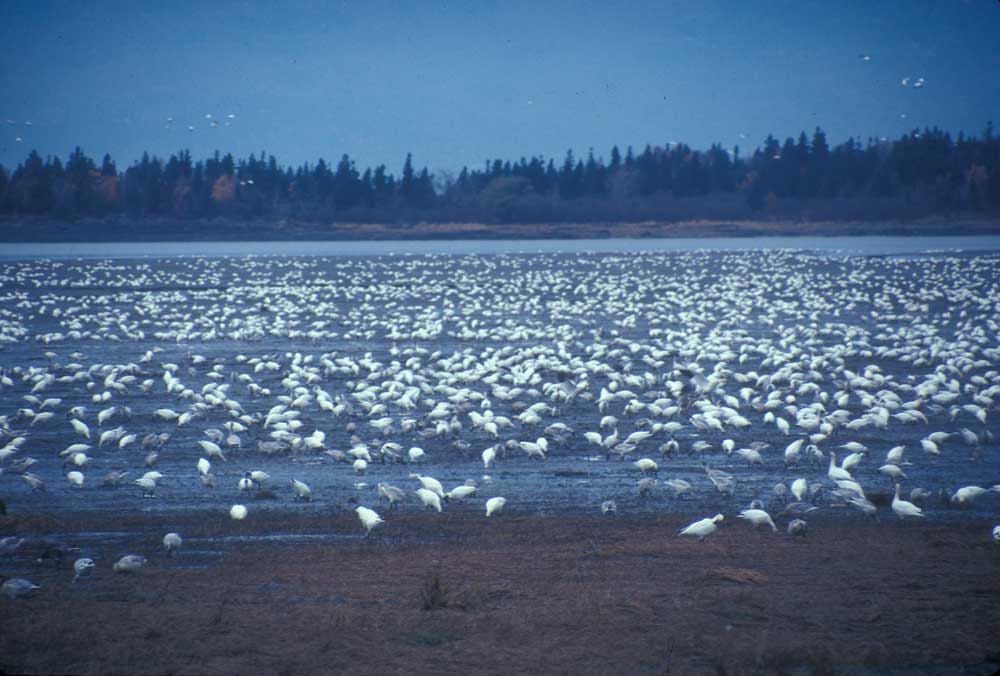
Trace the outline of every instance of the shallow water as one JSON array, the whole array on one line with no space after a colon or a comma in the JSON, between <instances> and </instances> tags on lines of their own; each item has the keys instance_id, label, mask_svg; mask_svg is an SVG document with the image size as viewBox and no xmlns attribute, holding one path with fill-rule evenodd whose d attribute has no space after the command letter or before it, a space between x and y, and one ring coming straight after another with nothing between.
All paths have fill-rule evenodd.
<instances>
[{"instance_id":1,"label":"shallow water","mask_svg":"<svg viewBox=\"0 0 1000 676\"><path fill-rule=\"evenodd\" d=\"M759 497L774 511L782 507L772 488L800 476L828 487L826 460L785 469L781 451L803 431L785 435L743 401L751 428L701 433L690 425L690 400L674 418L686 426L675 436L681 448L673 457L662 459L657 449L667 435L645 442L624 461L609 459L584 437L608 412L618 417L621 437L639 429L646 412L624 413L622 401L599 413L594 399L571 398L536 426L516 424L494 440L470 424L471 403L454 408L463 431L427 439L398 431L401 418L413 417L419 431L428 427L426 400L445 401L437 359L468 352L467 368L507 347L544 352L552 360L604 361L622 374L651 374L656 383L637 398L646 403L665 393L665 373L676 363L697 362L708 374L726 351L765 344L780 354L800 341L807 349L795 359L820 356L840 362L839 372L817 370L816 392L844 392L843 369L859 372L874 366L889 380L866 393L918 384L939 367L962 386L955 406L969 403L980 389L974 377L996 379L1000 257L988 252L934 253L938 248L1000 248L998 238L892 238L795 239L825 252L794 250L766 253L751 250L762 242L711 240L712 247L740 246L740 251L688 251L681 240L509 243L519 250L549 246L576 253L439 257L367 256L394 250L417 254L424 243L352 243L321 243L311 257L245 257L244 253L279 253L275 244L168 245L164 253L212 253L231 257L86 258L99 255L137 256L150 246L29 245L4 254L23 258L1 264L0 310L5 318L0 364L15 384L0 390L0 415L9 415L8 427L29 437L16 456L39 460L30 470L46 482L46 491L33 492L10 471L0 477L0 494L16 512L136 511L161 514L208 509L224 515L235 501L265 512L353 509L356 503L379 506L375 485L383 480L407 490L406 510L420 510L411 471L434 476L448 488L476 479L479 492L465 504L446 504L445 510L481 510L486 498L503 494L509 511L597 510L604 500L615 500L620 511L732 512ZM242 435L242 449L226 450L228 462L213 460L216 488L201 487L195 467L204 428L220 428L229 416L216 407L183 427L152 417L158 407L186 410L198 397L166 393L163 364L179 364L176 376L194 394L211 382L226 383L247 414L263 416L277 401L294 354L360 359L365 355L384 365L409 359L413 348L423 348L421 367L437 371L415 410L388 407L396 432L385 437L369 426L363 409L335 416L312 403L303 409L301 434L323 430L327 449L349 449L351 422L373 451L386 440L423 448L428 458L418 465L372 463L364 474L317 452L268 456L252 449L269 434L258 425ZM917 486L949 494L959 486L1000 484L1000 446L988 439L972 448L953 436L935 457L921 451L920 440L934 430L1000 434L992 404L985 425L960 409L923 403L928 424L891 422L887 429L838 430L821 448L827 453L852 440L871 449L855 475L870 496L887 496L893 484L876 470L890 446L906 445L906 490ZM151 499L128 482L117 488L100 487L101 479L110 470L128 470L130 481L146 472L140 447L97 446L96 435L119 424L134 434L171 433L157 467L165 475ZM16 414L31 389L26 370L33 368L68 377L70 361L95 370L81 381L53 382L37 396L62 398L54 419L36 426ZM487 396L495 413L515 418L524 405L549 400L542 385L562 382L558 370L543 370L521 385L526 392L505 402L479 377L464 374L456 383ZM58 452L79 439L66 420L68 408L81 405L94 435L84 488L70 488ZM570 426L572 434L549 434L549 458L539 462L515 450L485 471L478 455L497 440L533 441L554 421ZM659 479L683 478L693 484L692 496L678 499L662 484L647 499L638 496L636 458L651 457L660 463ZM988 493L964 511L934 498L925 504L928 517L955 518L1000 513L1000 493ZM91 397L109 388L98 365L135 363L136 382L99 405ZM317 383L337 399L346 398L368 374L346 368L322 373ZM719 448L726 437L742 449L754 441L769 444L762 467L750 467ZM238 492L237 481L250 469L268 471L275 500ZM735 373L771 374L781 363L750 351L745 363L727 356L725 367ZM734 497L719 495L708 481L701 463L733 473L738 483ZM798 405L816 400L803 381L781 385ZM486 242L427 243L450 253L485 250ZM290 479L308 482L315 496L311 503L293 501ZM591 246L645 246L641 253L582 253ZM96 411L114 405L130 409L98 428ZM844 408L856 419L868 410L855 391ZM276 361L278 371L255 369L237 355ZM610 380L595 370L586 391L595 396ZM863 245L866 256L829 257L823 253ZM835 514L855 513L820 495L815 502ZM912 344L924 363L902 360L898 348ZM269 396L248 392L241 375L270 390ZM744 385L732 381L717 393L736 396ZM690 451L698 439L712 444L703 455ZM506 384L517 378L516 368L504 367ZM147 394L137 387L147 377L155 382ZM220 366L221 378L209 378L210 367Z\"/></svg>"},{"instance_id":2,"label":"shallow water","mask_svg":"<svg viewBox=\"0 0 1000 676\"><path fill-rule=\"evenodd\" d=\"M717 251L746 251L785 248L817 252L839 252L863 255L897 255L927 253L933 251L1000 251L1000 235L962 235L927 237L869 235L859 236L738 237L699 238L603 238L599 239L469 240L324 241L127 242L91 243L3 243L0 247L0 259L61 258L152 258L167 256L365 256L447 254L451 255L541 253L632 253L706 250Z\"/></svg>"}]
</instances>

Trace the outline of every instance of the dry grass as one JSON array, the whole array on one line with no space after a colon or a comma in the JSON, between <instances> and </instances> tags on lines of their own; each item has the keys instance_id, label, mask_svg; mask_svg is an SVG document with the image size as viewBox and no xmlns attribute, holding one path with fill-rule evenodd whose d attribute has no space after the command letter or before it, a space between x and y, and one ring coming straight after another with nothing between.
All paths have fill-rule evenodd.
<instances>
[{"instance_id":1,"label":"dry grass","mask_svg":"<svg viewBox=\"0 0 1000 676\"><path fill-rule=\"evenodd\" d=\"M726 567L718 567L710 570L705 574L705 579L709 581L718 580L733 582L744 584L750 583L757 584L763 584L767 582L768 578L766 574L756 571L748 569L742 569Z\"/></svg>"}]
</instances>

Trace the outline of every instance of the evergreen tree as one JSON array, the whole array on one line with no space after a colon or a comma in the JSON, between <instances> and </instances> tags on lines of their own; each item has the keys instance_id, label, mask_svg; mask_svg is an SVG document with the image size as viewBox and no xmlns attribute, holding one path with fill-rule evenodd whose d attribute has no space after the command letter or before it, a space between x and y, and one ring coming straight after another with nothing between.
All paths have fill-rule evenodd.
<instances>
[{"instance_id":1,"label":"evergreen tree","mask_svg":"<svg viewBox=\"0 0 1000 676\"><path fill-rule=\"evenodd\" d=\"M408 153L399 182L382 166L360 170L346 154L333 168L323 158L293 168L262 152L241 158L218 152L198 162L184 149L163 160L146 153L121 173L108 154L97 164L77 147L66 158L41 156L34 150L11 171L0 170L0 209L5 214L66 218L122 212L137 217L169 214L178 218L246 217L272 219L290 217L327 222L361 217L386 223L413 220L519 220L527 222L671 218L735 203L714 198L729 194L740 194L748 208L776 218L850 203L864 209L875 199L890 213L909 215L959 209L984 210L1000 208L1000 141L989 124L979 137L960 134L955 137L940 129L913 130L894 140L869 139L866 145L853 138L832 147L822 129L788 138L783 145L771 135L747 157L716 144L699 151L680 143L646 147L637 157L630 146L623 157L618 147L612 147L607 164L590 150L582 162L569 149L562 163L538 156L490 160L474 169L463 168L456 180L439 176L440 196L435 190L435 178L426 167L417 171Z\"/></svg>"},{"instance_id":2,"label":"evergreen tree","mask_svg":"<svg viewBox=\"0 0 1000 676\"><path fill-rule=\"evenodd\" d=\"M611 158L610 163L608 168L611 173L618 171L621 165L621 156L619 150L617 146L613 146L611 153Z\"/></svg>"},{"instance_id":3,"label":"evergreen tree","mask_svg":"<svg viewBox=\"0 0 1000 676\"><path fill-rule=\"evenodd\" d=\"M403 167L399 189L402 199L405 204L411 204L415 192L414 181L414 171L412 165L412 155L408 152Z\"/></svg>"}]
</instances>

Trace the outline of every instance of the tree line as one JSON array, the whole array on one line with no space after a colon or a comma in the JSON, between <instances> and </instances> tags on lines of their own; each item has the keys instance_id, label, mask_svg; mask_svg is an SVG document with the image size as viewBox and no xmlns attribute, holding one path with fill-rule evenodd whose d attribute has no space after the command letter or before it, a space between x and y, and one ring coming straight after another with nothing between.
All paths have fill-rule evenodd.
<instances>
[{"instance_id":1,"label":"tree line","mask_svg":"<svg viewBox=\"0 0 1000 676\"><path fill-rule=\"evenodd\" d=\"M989 124L981 136L952 135L939 129L914 130L894 140L846 141L831 148L822 129L780 142L771 135L747 157L717 144L700 151L683 144L647 145L641 152L613 147L607 160L590 152L582 159L569 151L561 162L541 157L486 161L482 167L432 175L426 167L417 170L408 154L397 177L383 165L361 171L347 154L334 166L322 159L296 167L281 165L274 156L262 153L238 160L229 153L195 161L186 149L163 159L148 154L121 171L108 154L98 163L77 147L65 161L55 155L43 159L35 150L11 172L0 165L0 215L73 219L123 215L134 218L297 220L309 222L478 222L493 223L610 222L704 218L860 218L913 216L952 211L981 211L1000 208L1000 141Z\"/></svg>"}]
</instances>

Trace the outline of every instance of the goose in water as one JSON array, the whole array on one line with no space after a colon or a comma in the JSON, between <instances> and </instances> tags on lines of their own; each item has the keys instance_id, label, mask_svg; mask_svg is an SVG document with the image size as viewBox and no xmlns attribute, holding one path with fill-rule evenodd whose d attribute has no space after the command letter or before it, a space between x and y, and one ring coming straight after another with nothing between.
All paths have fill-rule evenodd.
<instances>
[{"instance_id":1,"label":"goose in water","mask_svg":"<svg viewBox=\"0 0 1000 676\"><path fill-rule=\"evenodd\" d=\"M431 508L440 513L442 510L441 499L438 494L425 488L418 488L415 492L423 504L425 508Z\"/></svg>"},{"instance_id":2,"label":"goose in water","mask_svg":"<svg viewBox=\"0 0 1000 676\"><path fill-rule=\"evenodd\" d=\"M438 495L438 497L444 497L445 493L442 484L435 478L428 476L424 476L417 474L410 474L409 477L417 480L421 483L422 487Z\"/></svg>"},{"instance_id":3,"label":"goose in water","mask_svg":"<svg viewBox=\"0 0 1000 676\"><path fill-rule=\"evenodd\" d=\"M536 457L543 460L546 459L547 442L544 438L540 438L533 442L519 442L519 447L524 450L528 457Z\"/></svg>"},{"instance_id":4,"label":"goose in water","mask_svg":"<svg viewBox=\"0 0 1000 676\"><path fill-rule=\"evenodd\" d=\"M697 537L700 542L717 530L717 524L724 520L723 514L716 514L714 517L701 519L680 530L678 535Z\"/></svg>"},{"instance_id":5,"label":"goose in water","mask_svg":"<svg viewBox=\"0 0 1000 676\"><path fill-rule=\"evenodd\" d=\"M784 452L784 460L786 467L798 463L800 456L802 447L805 440L803 439L798 439L798 440L791 442L786 448Z\"/></svg>"},{"instance_id":6,"label":"goose in water","mask_svg":"<svg viewBox=\"0 0 1000 676\"><path fill-rule=\"evenodd\" d=\"M775 524L768 513L762 509L756 508L743 510L739 513L738 517L746 520L753 524L755 529L762 525L769 525L775 533L777 530Z\"/></svg>"},{"instance_id":7,"label":"goose in water","mask_svg":"<svg viewBox=\"0 0 1000 676\"><path fill-rule=\"evenodd\" d=\"M802 478L797 478L792 483L790 490L797 501L804 502L808 494L808 483L806 479Z\"/></svg>"},{"instance_id":8,"label":"goose in water","mask_svg":"<svg viewBox=\"0 0 1000 676\"><path fill-rule=\"evenodd\" d=\"M46 490L45 482L39 477L29 472L26 473L19 476L29 486L33 493Z\"/></svg>"},{"instance_id":9,"label":"goose in water","mask_svg":"<svg viewBox=\"0 0 1000 676\"><path fill-rule=\"evenodd\" d=\"M397 503L402 502L405 497L405 493L402 489L384 482L377 485L377 489L380 496L385 498L388 500L390 508Z\"/></svg>"},{"instance_id":10,"label":"goose in water","mask_svg":"<svg viewBox=\"0 0 1000 676\"><path fill-rule=\"evenodd\" d=\"M117 487L127 478L129 473L126 471L114 470L105 475L102 481L102 486L109 487Z\"/></svg>"},{"instance_id":11,"label":"goose in water","mask_svg":"<svg viewBox=\"0 0 1000 676\"><path fill-rule=\"evenodd\" d=\"M491 446L484 450L481 455L482 461L485 469L489 469L494 462L496 455L496 451L495 447Z\"/></svg>"},{"instance_id":12,"label":"goose in water","mask_svg":"<svg viewBox=\"0 0 1000 676\"><path fill-rule=\"evenodd\" d=\"M971 506L975 499L988 491L980 486L971 485L960 488L951 496L950 501L961 506Z\"/></svg>"},{"instance_id":13,"label":"goose in water","mask_svg":"<svg viewBox=\"0 0 1000 676\"><path fill-rule=\"evenodd\" d=\"M886 463L898 465L903 464L903 453L905 449L904 445L899 445L892 448L887 452Z\"/></svg>"},{"instance_id":14,"label":"goose in water","mask_svg":"<svg viewBox=\"0 0 1000 676\"><path fill-rule=\"evenodd\" d=\"M90 431L88 426L83 422L74 418L70 420L70 422L76 432L81 436L87 439L90 439Z\"/></svg>"},{"instance_id":15,"label":"goose in water","mask_svg":"<svg viewBox=\"0 0 1000 676\"><path fill-rule=\"evenodd\" d=\"M674 497L681 497L679 496L690 494L691 488L691 484L685 480L681 479L671 479L664 482L665 485L671 488L674 493Z\"/></svg>"},{"instance_id":16,"label":"goose in water","mask_svg":"<svg viewBox=\"0 0 1000 676\"><path fill-rule=\"evenodd\" d=\"M830 456L828 472L827 474L829 479L835 482L838 480L853 480L852 475L846 470L837 465L835 452L831 451Z\"/></svg>"},{"instance_id":17,"label":"goose in water","mask_svg":"<svg viewBox=\"0 0 1000 676\"><path fill-rule=\"evenodd\" d=\"M244 505L240 504L235 504L231 506L229 513L231 518L231 519L239 521L243 520L247 517L248 511Z\"/></svg>"},{"instance_id":18,"label":"goose in water","mask_svg":"<svg viewBox=\"0 0 1000 676\"><path fill-rule=\"evenodd\" d=\"M371 530L377 526L384 523L384 520L372 509L362 506L358 506L355 510L362 524L366 531L365 536L370 535Z\"/></svg>"},{"instance_id":19,"label":"goose in water","mask_svg":"<svg viewBox=\"0 0 1000 676\"><path fill-rule=\"evenodd\" d=\"M308 502L312 500L312 493L310 487L305 483L294 478L290 480L290 484L295 492L297 500Z\"/></svg>"},{"instance_id":20,"label":"goose in water","mask_svg":"<svg viewBox=\"0 0 1000 676\"><path fill-rule=\"evenodd\" d=\"M506 498L502 497L494 497L487 500L486 505L486 516L489 517L493 514L501 511L504 507L506 503Z\"/></svg>"},{"instance_id":21,"label":"goose in water","mask_svg":"<svg viewBox=\"0 0 1000 676\"><path fill-rule=\"evenodd\" d=\"M993 529L992 533L993 541L998 544L1000 544L1000 525L996 525Z\"/></svg>"},{"instance_id":22,"label":"goose in water","mask_svg":"<svg viewBox=\"0 0 1000 676\"><path fill-rule=\"evenodd\" d=\"M656 462L648 458L642 458L632 464L644 473L656 473L658 470L658 466Z\"/></svg>"},{"instance_id":23,"label":"goose in water","mask_svg":"<svg viewBox=\"0 0 1000 676\"><path fill-rule=\"evenodd\" d=\"M455 500L463 500L475 494L477 490L476 486L467 484L463 484L454 488L445 495L445 499L450 501Z\"/></svg>"},{"instance_id":24,"label":"goose in water","mask_svg":"<svg viewBox=\"0 0 1000 676\"><path fill-rule=\"evenodd\" d=\"M908 501L900 499L900 495L901 485L897 483L895 487L895 491L894 498L891 504L892 511L902 519L909 516L920 517L924 516L921 508Z\"/></svg>"},{"instance_id":25,"label":"goose in water","mask_svg":"<svg viewBox=\"0 0 1000 676\"><path fill-rule=\"evenodd\" d=\"M615 515L617 512L617 506L614 500L610 500L602 502L601 507L601 511L603 515Z\"/></svg>"},{"instance_id":26,"label":"goose in water","mask_svg":"<svg viewBox=\"0 0 1000 676\"><path fill-rule=\"evenodd\" d=\"M170 532L163 537L163 545L168 557L174 556L179 550L182 544L182 539L178 533L174 532Z\"/></svg>"},{"instance_id":27,"label":"goose in water","mask_svg":"<svg viewBox=\"0 0 1000 676\"><path fill-rule=\"evenodd\" d=\"M763 459L759 451L751 448L742 448L737 450L734 452L745 460L748 466L755 465L763 465Z\"/></svg>"},{"instance_id":28,"label":"goose in water","mask_svg":"<svg viewBox=\"0 0 1000 676\"><path fill-rule=\"evenodd\" d=\"M908 478L903 470L896 464L888 463L878 468L879 472L888 476L895 481Z\"/></svg>"},{"instance_id":29,"label":"goose in water","mask_svg":"<svg viewBox=\"0 0 1000 676\"><path fill-rule=\"evenodd\" d=\"M147 477L143 477L132 482L139 486L143 491L143 497L150 498L154 497L154 494L156 486L156 480Z\"/></svg>"},{"instance_id":30,"label":"goose in water","mask_svg":"<svg viewBox=\"0 0 1000 676\"><path fill-rule=\"evenodd\" d=\"M799 501L788 503L779 514L779 516L786 516L799 517L819 509L810 503Z\"/></svg>"},{"instance_id":31,"label":"goose in water","mask_svg":"<svg viewBox=\"0 0 1000 676\"><path fill-rule=\"evenodd\" d=\"M856 451L845 457L841 463L841 468L849 472L851 471L864 459L867 449Z\"/></svg>"},{"instance_id":32,"label":"goose in water","mask_svg":"<svg viewBox=\"0 0 1000 676\"><path fill-rule=\"evenodd\" d=\"M96 565L92 558L79 558L74 563L74 576L71 583L76 583L79 578L89 573Z\"/></svg>"},{"instance_id":33,"label":"goose in water","mask_svg":"<svg viewBox=\"0 0 1000 676\"><path fill-rule=\"evenodd\" d=\"M138 571L144 567L147 561L145 557L139 555L129 554L123 556L114 564L113 568L114 572L129 573L133 573Z\"/></svg>"},{"instance_id":34,"label":"goose in water","mask_svg":"<svg viewBox=\"0 0 1000 676\"><path fill-rule=\"evenodd\" d=\"M638 485L639 494L641 498L647 497L653 490L656 485L656 479L649 477L645 477L639 480Z\"/></svg>"},{"instance_id":35,"label":"goose in water","mask_svg":"<svg viewBox=\"0 0 1000 676\"><path fill-rule=\"evenodd\" d=\"M250 479L258 488L261 488L264 482L270 479L270 475L266 472L258 470L254 470L246 473L246 477Z\"/></svg>"},{"instance_id":36,"label":"goose in water","mask_svg":"<svg viewBox=\"0 0 1000 676\"><path fill-rule=\"evenodd\" d=\"M736 481L732 475L721 470L711 468L705 464L704 469L709 479L720 493L731 496L735 494Z\"/></svg>"},{"instance_id":37,"label":"goose in water","mask_svg":"<svg viewBox=\"0 0 1000 676\"><path fill-rule=\"evenodd\" d=\"M220 447L214 442L203 440L199 440L198 443L206 455L210 458L216 458L224 462L227 461Z\"/></svg>"}]
</instances>

